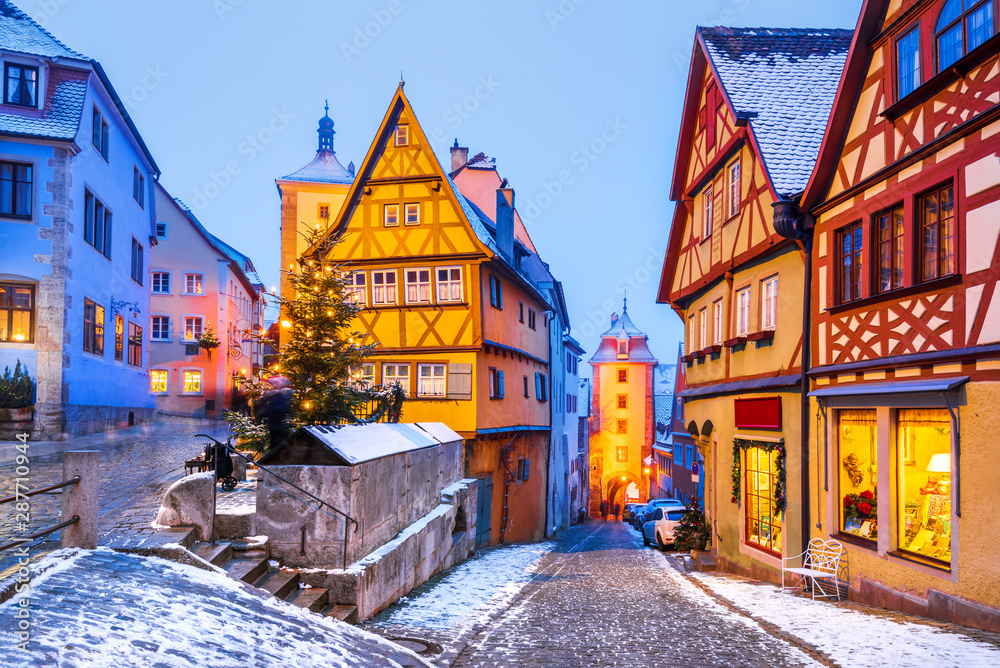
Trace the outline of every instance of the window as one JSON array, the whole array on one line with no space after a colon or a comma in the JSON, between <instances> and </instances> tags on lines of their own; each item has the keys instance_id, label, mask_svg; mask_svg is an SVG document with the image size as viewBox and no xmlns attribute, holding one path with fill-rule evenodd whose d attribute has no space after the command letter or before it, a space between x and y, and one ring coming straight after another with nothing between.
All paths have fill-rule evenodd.
<instances>
[{"instance_id":1,"label":"window","mask_svg":"<svg viewBox=\"0 0 1000 668\"><path fill-rule=\"evenodd\" d=\"M894 469L898 472L896 510L898 549L945 562L951 563L951 526L952 522L951 493L952 460L951 455L951 424L947 409L900 409L897 414L897 465Z\"/></svg>"},{"instance_id":2,"label":"window","mask_svg":"<svg viewBox=\"0 0 1000 668\"><path fill-rule=\"evenodd\" d=\"M384 207L384 227L391 227L398 226L399 222L399 204L386 204Z\"/></svg>"},{"instance_id":3,"label":"window","mask_svg":"<svg viewBox=\"0 0 1000 668\"><path fill-rule=\"evenodd\" d=\"M182 384L183 386L181 394L202 394L202 372L199 370L184 370L182 373Z\"/></svg>"},{"instance_id":4,"label":"window","mask_svg":"<svg viewBox=\"0 0 1000 668\"><path fill-rule=\"evenodd\" d=\"M408 125L404 124L398 124L395 129L395 146L400 147L409 145L408 135L409 137L408 129Z\"/></svg>"},{"instance_id":5,"label":"window","mask_svg":"<svg viewBox=\"0 0 1000 668\"><path fill-rule=\"evenodd\" d=\"M740 162L738 160L729 165L728 170L728 178L729 218L738 215L740 211Z\"/></svg>"},{"instance_id":6,"label":"window","mask_svg":"<svg viewBox=\"0 0 1000 668\"><path fill-rule=\"evenodd\" d=\"M436 269L437 279L437 302L461 302L463 298L461 271L461 267L440 267Z\"/></svg>"},{"instance_id":7,"label":"window","mask_svg":"<svg viewBox=\"0 0 1000 668\"><path fill-rule=\"evenodd\" d=\"M27 343L34 343L35 293L35 286L7 283L0 283L0 342Z\"/></svg>"},{"instance_id":8,"label":"window","mask_svg":"<svg viewBox=\"0 0 1000 668\"><path fill-rule=\"evenodd\" d=\"M838 248L840 267L840 302L844 303L861 298L862 276L862 252L863 232L861 224L857 223L837 232Z\"/></svg>"},{"instance_id":9,"label":"window","mask_svg":"<svg viewBox=\"0 0 1000 668\"><path fill-rule=\"evenodd\" d=\"M115 315L115 334L114 357L115 361L120 362L124 360L124 318L119 315Z\"/></svg>"},{"instance_id":10,"label":"window","mask_svg":"<svg viewBox=\"0 0 1000 668\"><path fill-rule=\"evenodd\" d=\"M875 219L875 230L878 246L878 264L877 289L880 293L889 291L903 286L904 221L902 205L891 210L877 215Z\"/></svg>"},{"instance_id":11,"label":"window","mask_svg":"<svg viewBox=\"0 0 1000 668\"><path fill-rule=\"evenodd\" d=\"M536 398L540 401L548 401L548 393L547 378L546 374L535 372L536 384Z\"/></svg>"},{"instance_id":12,"label":"window","mask_svg":"<svg viewBox=\"0 0 1000 668\"><path fill-rule=\"evenodd\" d=\"M935 28L938 71L946 69L965 54L981 45L994 34L993 17L993 0L964 0L964 8L962 0L948 0L941 11Z\"/></svg>"},{"instance_id":13,"label":"window","mask_svg":"<svg viewBox=\"0 0 1000 668\"><path fill-rule=\"evenodd\" d=\"M528 376L524 375L523 378L523 394L524 398L529 398L529 391Z\"/></svg>"},{"instance_id":14,"label":"window","mask_svg":"<svg viewBox=\"0 0 1000 668\"><path fill-rule=\"evenodd\" d=\"M330 217L330 204L318 204L318 219L328 220Z\"/></svg>"},{"instance_id":15,"label":"window","mask_svg":"<svg viewBox=\"0 0 1000 668\"><path fill-rule=\"evenodd\" d=\"M152 272L152 283L151 290L153 294L170 294L170 272Z\"/></svg>"},{"instance_id":16,"label":"window","mask_svg":"<svg viewBox=\"0 0 1000 668\"><path fill-rule=\"evenodd\" d=\"M876 410L839 410L838 415L838 461L842 462L839 474L839 493L842 499L841 506L840 528L841 532L873 540L877 539L877 504L876 500L877 484Z\"/></svg>"},{"instance_id":17,"label":"window","mask_svg":"<svg viewBox=\"0 0 1000 668\"><path fill-rule=\"evenodd\" d=\"M921 219L921 235L920 239L921 257L921 280L925 281L950 275L956 273L954 205L953 187L950 185L921 197L919 201L919 208Z\"/></svg>"},{"instance_id":18,"label":"window","mask_svg":"<svg viewBox=\"0 0 1000 668\"><path fill-rule=\"evenodd\" d=\"M27 218L32 217L32 189L33 185L32 172L32 165L5 161L0 161L0 215Z\"/></svg>"},{"instance_id":19,"label":"window","mask_svg":"<svg viewBox=\"0 0 1000 668\"><path fill-rule=\"evenodd\" d=\"M410 368L408 364L383 364L383 386L388 387L395 383L399 383L405 394L409 395L410 389L410 378L409 372Z\"/></svg>"},{"instance_id":20,"label":"window","mask_svg":"<svg viewBox=\"0 0 1000 668\"><path fill-rule=\"evenodd\" d=\"M504 398L504 371L493 368L489 368L488 372L489 390L489 395L490 399L500 399Z\"/></svg>"},{"instance_id":21,"label":"window","mask_svg":"<svg viewBox=\"0 0 1000 668\"><path fill-rule=\"evenodd\" d=\"M5 68L4 102L8 104L38 108L38 68L8 63Z\"/></svg>"},{"instance_id":22,"label":"window","mask_svg":"<svg viewBox=\"0 0 1000 668\"><path fill-rule=\"evenodd\" d=\"M163 222L156 222L156 237L165 239L167 236L167 223Z\"/></svg>"},{"instance_id":23,"label":"window","mask_svg":"<svg viewBox=\"0 0 1000 668\"><path fill-rule=\"evenodd\" d=\"M745 337L749 334L750 315L751 287L746 287L737 292L737 319L736 335L739 337Z\"/></svg>"},{"instance_id":24,"label":"window","mask_svg":"<svg viewBox=\"0 0 1000 668\"><path fill-rule=\"evenodd\" d=\"M84 351L103 356L104 352L104 307L85 297L84 302L84 320L83 347Z\"/></svg>"},{"instance_id":25,"label":"window","mask_svg":"<svg viewBox=\"0 0 1000 668\"><path fill-rule=\"evenodd\" d=\"M372 271L372 290L373 304L378 305L395 305L397 300L396 273L395 269L386 271Z\"/></svg>"},{"instance_id":26,"label":"window","mask_svg":"<svg viewBox=\"0 0 1000 668\"><path fill-rule=\"evenodd\" d=\"M369 389L373 387L375 383L375 367L374 363L363 363L359 371L356 371L355 376L357 387L360 389Z\"/></svg>"},{"instance_id":27,"label":"window","mask_svg":"<svg viewBox=\"0 0 1000 668\"><path fill-rule=\"evenodd\" d=\"M84 240L110 259L111 247L111 238L112 216L103 203L88 190L85 190L85 203Z\"/></svg>"},{"instance_id":28,"label":"window","mask_svg":"<svg viewBox=\"0 0 1000 668\"><path fill-rule=\"evenodd\" d=\"M747 542L777 553L781 554L781 516L776 505L774 494L777 472L775 462L777 451L768 451L761 448L751 447L745 450L746 465L745 470L746 509L745 526Z\"/></svg>"},{"instance_id":29,"label":"window","mask_svg":"<svg viewBox=\"0 0 1000 668\"><path fill-rule=\"evenodd\" d=\"M404 213L405 217L404 221L405 225L417 225L420 221L419 211L420 211L418 203L406 203L404 206Z\"/></svg>"},{"instance_id":30,"label":"window","mask_svg":"<svg viewBox=\"0 0 1000 668\"><path fill-rule=\"evenodd\" d=\"M764 331L772 331L776 329L777 315L777 305L778 277L774 276L764 281L762 287L762 300L761 329Z\"/></svg>"},{"instance_id":31,"label":"window","mask_svg":"<svg viewBox=\"0 0 1000 668\"><path fill-rule=\"evenodd\" d=\"M418 396L433 397L444 397L446 388L446 365L442 364L418 364Z\"/></svg>"},{"instance_id":32,"label":"window","mask_svg":"<svg viewBox=\"0 0 1000 668\"><path fill-rule=\"evenodd\" d=\"M616 461L621 462L628 462L628 446L616 446Z\"/></svg>"},{"instance_id":33,"label":"window","mask_svg":"<svg viewBox=\"0 0 1000 668\"><path fill-rule=\"evenodd\" d=\"M719 299L713 303L713 312L714 334L713 340L715 345L722 345L724 337L723 324L723 300Z\"/></svg>"},{"instance_id":34,"label":"window","mask_svg":"<svg viewBox=\"0 0 1000 668\"><path fill-rule=\"evenodd\" d=\"M532 309L528 308L528 325L530 329L536 329L536 312Z\"/></svg>"},{"instance_id":35,"label":"window","mask_svg":"<svg viewBox=\"0 0 1000 668\"><path fill-rule=\"evenodd\" d=\"M168 394L168 384L169 374L168 370L156 369L150 369L150 392L154 394Z\"/></svg>"},{"instance_id":36,"label":"window","mask_svg":"<svg viewBox=\"0 0 1000 668\"><path fill-rule=\"evenodd\" d=\"M132 240L131 263L131 278L139 284L143 286L143 278L144 270L143 266L144 262L143 256L144 252L143 246L134 238Z\"/></svg>"},{"instance_id":37,"label":"window","mask_svg":"<svg viewBox=\"0 0 1000 668\"><path fill-rule=\"evenodd\" d=\"M692 445L685 445L686 456L687 466L686 468L690 468L694 464L693 447Z\"/></svg>"},{"instance_id":38,"label":"window","mask_svg":"<svg viewBox=\"0 0 1000 668\"><path fill-rule=\"evenodd\" d=\"M618 369L617 372L618 383L628 383L628 369Z\"/></svg>"},{"instance_id":39,"label":"window","mask_svg":"<svg viewBox=\"0 0 1000 668\"><path fill-rule=\"evenodd\" d=\"M203 275L196 273L185 274L185 294L192 295L200 295L204 294Z\"/></svg>"},{"instance_id":40,"label":"window","mask_svg":"<svg viewBox=\"0 0 1000 668\"><path fill-rule=\"evenodd\" d=\"M524 306L523 302L519 302L519 322L523 323L525 322L524 317Z\"/></svg>"},{"instance_id":41,"label":"window","mask_svg":"<svg viewBox=\"0 0 1000 668\"><path fill-rule=\"evenodd\" d=\"M93 110L93 126L92 130L93 134L93 144L104 158L107 159L109 152L109 142L110 128L109 124L96 105Z\"/></svg>"},{"instance_id":42,"label":"window","mask_svg":"<svg viewBox=\"0 0 1000 668\"><path fill-rule=\"evenodd\" d=\"M430 269L404 269L405 278L406 298L406 303L430 303L431 298L430 283Z\"/></svg>"},{"instance_id":43,"label":"window","mask_svg":"<svg viewBox=\"0 0 1000 668\"><path fill-rule=\"evenodd\" d=\"M530 470L530 458L519 458L517 465L517 479L522 482L529 480Z\"/></svg>"},{"instance_id":44,"label":"window","mask_svg":"<svg viewBox=\"0 0 1000 668\"><path fill-rule=\"evenodd\" d=\"M194 341L198 339L202 336L203 328L203 321L201 317L184 317L184 340L189 341Z\"/></svg>"},{"instance_id":45,"label":"window","mask_svg":"<svg viewBox=\"0 0 1000 668\"><path fill-rule=\"evenodd\" d=\"M699 320L698 324L699 328L699 350L704 350L707 346L707 331L708 327L707 320L707 307L699 309Z\"/></svg>"},{"instance_id":46,"label":"window","mask_svg":"<svg viewBox=\"0 0 1000 668\"><path fill-rule=\"evenodd\" d=\"M692 313L688 318L688 330L686 338L687 346L687 352L689 355L695 351L695 315Z\"/></svg>"},{"instance_id":47,"label":"window","mask_svg":"<svg viewBox=\"0 0 1000 668\"><path fill-rule=\"evenodd\" d=\"M703 223L703 238L706 239L710 237L712 233L713 215L713 191L711 186L704 191L703 198L703 214L704 218Z\"/></svg>"},{"instance_id":48,"label":"window","mask_svg":"<svg viewBox=\"0 0 1000 668\"><path fill-rule=\"evenodd\" d=\"M153 316L151 319L151 340L164 341L169 339L169 327L170 321L169 316Z\"/></svg>"},{"instance_id":49,"label":"window","mask_svg":"<svg viewBox=\"0 0 1000 668\"><path fill-rule=\"evenodd\" d=\"M493 307L502 310L503 306L502 295L502 284L499 278L489 273L489 280L490 302Z\"/></svg>"},{"instance_id":50,"label":"window","mask_svg":"<svg viewBox=\"0 0 1000 668\"><path fill-rule=\"evenodd\" d=\"M628 409L628 394L617 394L617 408L622 409Z\"/></svg>"},{"instance_id":51,"label":"window","mask_svg":"<svg viewBox=\"0 0 1000 668\"><path fill-rule=\"evenodd\" d=\"M617 343L617 359L627 359L629 352L629 340L618 340Z\"/></svg>"},{"instance_id":52,"label":"window","mask_svg":"<svg viewBox=\"0 0 1000 668\"><path fill-rule=\"evenodd\" d=\"M616 434L628 434L628 419L617 419L617 429Z\"/></svg>"},{"instance_id":53,"label":"window","mask_svg":"<svg viewBox=\"0 0 1000 668\"><path fill-rule=\"evenodd\" d=\"M137 166L134 166L133 183L133 197L138 202L141 207L144 207L145 181L145 178Z\"/></svg>"},{"instance_id":54,"label":"window","mask_svg":"<svg viewBox=\"0 0 1000 668\"><path fill-rule=\"evenodd\" d=\"M129 322L128 353L128 364L135 366L142 366L142 350L143 336L141 326L133 322Z\"/></svg>"},{"instance_id":55,"label":"window","mask_svg":"<svg viewBox=\"0 0 1000 668\"><path fill-rule=\"evenodd\" d=\"M916 89L921 84L920 65L920 53L919 30L915 27L896 42L897 88L897 99L901 99Z\"/></svg>"},{"instance_id":56,"label":"window","mask_svg":"<svg viewBox=\"0 0 1000 668\"><path fill-rule=\"evenodd\" d=\"M345 296L347 302L364 306L367 302L366 278L367 274L363 271L353 271L346 277Z\"/></svg>"}]
</instances>

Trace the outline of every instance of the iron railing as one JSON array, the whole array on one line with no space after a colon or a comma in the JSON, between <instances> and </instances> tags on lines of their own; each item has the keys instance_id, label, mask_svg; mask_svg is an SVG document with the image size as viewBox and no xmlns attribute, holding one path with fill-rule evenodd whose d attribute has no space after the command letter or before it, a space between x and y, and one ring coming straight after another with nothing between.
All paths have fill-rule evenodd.
<instances>
[{"instance_id":1,"label":"iron railing","mask_svg":"<svg viewBox=\"0 0 1000 668\"><path fill-rule=\"evenodd\" d=\"M0 545L0 551L19 546L24 543L32 541L79 522L81 517L74 515L71 519L21 538L16 539ZM43 493L50 493L58 489L75 485L81 482L80 476L74 476L73 478L56 484L23 493L19 493L0 499L0 505Z\"/></svg>"}]
</instances>

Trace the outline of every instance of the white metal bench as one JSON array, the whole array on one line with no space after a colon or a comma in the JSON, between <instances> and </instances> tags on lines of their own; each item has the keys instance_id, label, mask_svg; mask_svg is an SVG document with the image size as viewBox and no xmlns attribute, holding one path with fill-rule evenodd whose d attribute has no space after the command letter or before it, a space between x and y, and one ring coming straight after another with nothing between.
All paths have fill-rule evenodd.
<instances>
[{"instance_id":1,"label":"white metal bench","mask_svg":"<svg viewBox=\"0 0 1000 668\"><path fill-rule=\"evenodd\" d=\"M783 559L782 570L782 590L793 590L808 583L811 587L812 597L840 597L838 574L841 568L841 563L846 553L840 541L812 538L809 543L807 550L801 554ZM799 577L793 584L786 585L786 573ZM801 567L788 567L787 563L801 558Z\"/></svg>"}]
</instances>

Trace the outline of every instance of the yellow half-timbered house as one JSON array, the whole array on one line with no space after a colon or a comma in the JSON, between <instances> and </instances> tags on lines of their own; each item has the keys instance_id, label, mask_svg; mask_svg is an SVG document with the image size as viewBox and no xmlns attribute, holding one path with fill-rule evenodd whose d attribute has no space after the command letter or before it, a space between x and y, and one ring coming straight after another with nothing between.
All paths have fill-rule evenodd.
<instances>
[{"instance_id":1,"label":"yellow half-timbered house","mask_svg":"<svg viewBox=\"0 0 1000 668\"><path fill-rule=\"evenodd\" d=\"M705 458L705 510L713 529L712 550L721 569L774 581L780 577L781 557L800 552L803 540L808 538L808 514L803 511L802 440L802 372L808 353L803 336L803 301L807 245L781 236L776 211L801 195L813 167L851 39L851 31L820 30L701 28L697 29L670 195L676 205L657 301L670 304L685 324L684 372L686 387L679 393L688 430Z\"/></svg>"},{"instance_id":2,"label":"yellow half-timbered house","mask_svg":"<svg viewBox=\"0 0 1000 668\"><path fill-rule=\"evenodd\" d=\"M366 381L377 386L400 382L408 394L403 417L408 422L441 421L465 437L465 475L481 479L477 543L534 540L543 536L550 419L547 304L519 265L529 252L514 236L514 192L504 184L496 190L496 222L464 197L439 163L400 85L396 92L368 152L329 229L341 241L322 259L344 264L350 272L352 297L363 306L355 326L377 347L361 371Z\"/></svg>"}]
</instances>

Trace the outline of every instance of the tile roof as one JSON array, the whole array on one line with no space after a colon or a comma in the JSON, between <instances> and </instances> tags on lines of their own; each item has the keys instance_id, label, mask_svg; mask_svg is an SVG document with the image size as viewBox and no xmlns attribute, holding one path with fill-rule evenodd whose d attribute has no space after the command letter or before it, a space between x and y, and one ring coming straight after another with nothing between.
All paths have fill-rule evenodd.
<instances>
[{"instance_id":1,"label":"tile roof","mask_svg":"<svg viewBox=\"0 0 1000 668\"><path fill-rule=\"evenodd\" d=\"M642 363L659 364L657 360L647 346L645 334L640 337L632 339L629 348L628 358L619 361L615 340L611 338L604 338L594 355L589 361L591 364L596 363L615 362Z\"/></svg>"},{"instance_id":2,"label":"tile roof","mask_svg":"<svg viewBox=\"0 0 1000 668\"><path fill-rule=\"evenodd\" d=\"M670 425L672 418L673 399L673 395L668 394L666 395L654 395L654 412L657 432L664 431L669 433Z\"/></svg>"},{"instance_id":3,"label":"tile roof","mask_svg":"<svg viewBox=\"0 0 1000 668\"><path fill-rule=\"evenodd\" d=\"M622 314L612 326L601 337L606 337L617 338L619 334L623 333L630 337L638 336L645 338L646 334L640 330L633 324L628 315L626 306L623 310Z\"/></svg>"},{"instance_id":4,"label":"tile roof","mask_svg":"<svg viewBox=\"0 0 1000 668\"><path fill-rule=\"evenodd\" d=\"M217 247L226 255L238 264L244 273L251 282L258 285L263 284L250 258L213 234L209 233L210 238L214 241Z\"/></svg>"},{"instance_id":5,"label":"tile roof","mask_svg":"<svg viewBox=\"0 0 1000 668\"><path fill-rule=\"evenodd\" d=\"M484 153L480 152L465 164L465 168L491 170L496 170L496 158L492 158L485 155Z\"/></svg>"},{"instance_id":6,"label":"tile roof","mask_svg":"<svg viewBox=\"0 0 1000 668\"><path fill-rule=\"evenodd\" d=\"M85 56L68 48L8 0L0 0L0 49L15 52L52 58L57 57L65 57L83 60L90 60Z\"/></svg>"},{"instance_id":7,"label":"tile roof","mask_svg":"<svg viewBox=\"0 0 1000 668\"><path fill-rule=\"evenodd\" d=\"M774 187L781 196L797 195L804 190L816 160L850 46L853 31L841 29L795 29L700 27L699 31L723 87L739 116L746 116L757 140Z\"/></svg>"},{"instance_id":8,"label":"tile roof","mask_svg":"<svg viewBox=\"0 0 1000 668\"><path fill-rule=\"evenodd\" d=\"M68 69L51 66L46 94L46 99L40 114L35 110L19 113L0 113L0 133L35 136L66 140L73 140L77 135L88 87L89 73L85 71ZM4 6L0 0L0 17Z\"/></svg>"},{"instance_id":9,"label":"tile roof","mask_svg":"<svg viewBox=\"0 0 1000 668\"><path fill-rule=\"evenodd\" d=\"M283 177L279 180L351 184L354 179L354 175L341 165L334 151L320 149L311 161L297 171Z\"/></svg>"}]
</instances>

